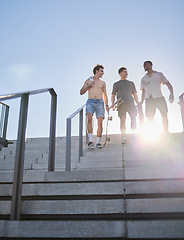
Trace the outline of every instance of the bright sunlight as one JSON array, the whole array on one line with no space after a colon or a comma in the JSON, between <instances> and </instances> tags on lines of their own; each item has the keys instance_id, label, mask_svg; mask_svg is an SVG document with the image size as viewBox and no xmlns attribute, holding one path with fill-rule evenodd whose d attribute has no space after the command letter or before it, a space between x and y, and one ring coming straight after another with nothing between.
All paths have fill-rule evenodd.
<instances>
[{"instance_id":1,"label":"bright sunlight","mask_svg":"<svg viewBox=\"0 0 184 240\"><path fill-rule=\"evenodd\" d=\"M142 137L143 138L148 141L154 141L158 140L158 139L160 136L162 132L162 128L161 130L159 123L158 125L157 122L149 122L145 123L143 127L140 130L140 134Z\"/></svg>"}]
</instances>

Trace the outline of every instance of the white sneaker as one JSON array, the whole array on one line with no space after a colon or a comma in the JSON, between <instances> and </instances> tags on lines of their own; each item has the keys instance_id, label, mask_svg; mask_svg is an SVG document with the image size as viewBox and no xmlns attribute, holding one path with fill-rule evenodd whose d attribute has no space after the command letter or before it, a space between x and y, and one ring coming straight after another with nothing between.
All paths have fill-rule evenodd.
<instances>
[{"instance_id":1,"label":"white sneaker","mask_svg":"<svg viewBox=\"0 0 184 240\"><path fill-rule=\"evenodd\" d=\"M127 138L126 137L122 137L122 144L126 144L127 142Z\"/></svg>"},{"instance_id":2,"label":"white sneaker","mask_svg":"<svg viewBox=\"0 0 184 240\"><path fill-rule=\"evenodd\" d=\"M96 148L100 149L98 148L103 148L103 146L99 143L96 144Z\"/></svg>"},{"instance_id":3,"label":"white sneaker","mask_svg":"<svg viewBox=\"0 0 184 240\"><path fill-rule=\"evenodd\" d=\"M89 150L90 148L94 148L94 143L93 142L89 142L88 145Z\"/></svg>"}]
</instances>

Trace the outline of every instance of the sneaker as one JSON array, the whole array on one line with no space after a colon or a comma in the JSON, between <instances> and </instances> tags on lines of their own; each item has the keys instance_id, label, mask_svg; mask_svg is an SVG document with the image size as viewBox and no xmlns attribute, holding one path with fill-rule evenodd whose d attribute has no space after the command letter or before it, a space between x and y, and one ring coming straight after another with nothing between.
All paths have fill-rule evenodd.
<instances>
[{"instance_id":1,"label":"sneaker","mask_svg":"<svg viewBox=\"0 0 184 240\"><path fill-rule=\"evenodd\" d=\"M127 138L126 137L122 137L122 144L126 144L127 142Z\"/></svg>"},{"instance_id":2,"label":"sneaker","mask_svg":"<svg viewBox=\"0 0 184 240\"><path fill-rule=\"evenodd\" d=\"M94 143L93 142L89 142L88 144L88 148L94 148Z\"/></svg>"},{"instance_id":3,"label":"sneaker","mask_svg":"<svg viewBox=\"0 0 184 240\"><path fill-rule=\"evenodd\" d=\"M99 143L97 143L96 146L96 148L103 148L103 146Z\"/></svg>"}]
</instances>

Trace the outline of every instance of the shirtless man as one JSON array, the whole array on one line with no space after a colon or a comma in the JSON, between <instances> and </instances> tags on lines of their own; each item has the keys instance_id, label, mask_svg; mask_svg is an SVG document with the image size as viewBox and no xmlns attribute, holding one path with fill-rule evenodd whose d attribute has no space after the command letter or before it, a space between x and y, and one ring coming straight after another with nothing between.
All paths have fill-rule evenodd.
<instances>
[{"instance_id":1,"label":"shirtless man","mask_svg":"<svg viewBox=\"0 0 184 240\"><path fill-rule=\"evenodd\" d=\"M82 95L86 93L88 90L88 99L86 105L86 113L88 121L88 125L87 126L89 142L88 144L88 148L92 148L94 147L93 138L93 127L92 122L94 111L96 114L97 119L98 123L97 136L96 148L101 148L102 146L100 143L102 135L103 130L103 126L102 125L105 113L104 107L104 103L105 101L106 110L109 111L108 100L107 94L106 91L106 86L105 82L100 79L103 75L104 73L103 69L105 68L101 65L96 65L93 70L94 76L87 79L84 84L80 91L81 96Z\"/></svg>"}]
</instances>

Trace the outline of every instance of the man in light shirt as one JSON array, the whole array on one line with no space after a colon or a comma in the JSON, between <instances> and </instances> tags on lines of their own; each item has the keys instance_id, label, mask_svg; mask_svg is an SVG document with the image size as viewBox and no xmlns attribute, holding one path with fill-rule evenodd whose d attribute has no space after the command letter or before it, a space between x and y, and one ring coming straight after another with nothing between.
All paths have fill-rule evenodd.
<instances>
[{"instance_id":1,"label":"man in light shirt","mask_svg":"<svg viewBox=\"0 0 184 240\"><path fill-rule=\"evenodd\" d=\"M149 121L153 121L155 114L157 108L160 112L162 117L163 124L163 128L164 132L168 133L168 120L167 113L168 111L167 104L163 95L161 91L161 84L165 84L168 88L170 92L169 101L172 103L174 100L173 88L169 81L166 78L161 72L154 71L152 67L153 65L151 61L145 61L143 66L144 66L145 71L147 71L146 75L141 79L141 88L142 92L141 103L143 103L145 99L146 108L145 111L147 117Z\"/></svg>"}]
</instances>

